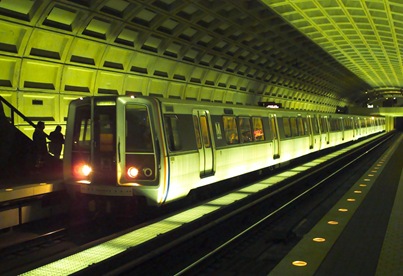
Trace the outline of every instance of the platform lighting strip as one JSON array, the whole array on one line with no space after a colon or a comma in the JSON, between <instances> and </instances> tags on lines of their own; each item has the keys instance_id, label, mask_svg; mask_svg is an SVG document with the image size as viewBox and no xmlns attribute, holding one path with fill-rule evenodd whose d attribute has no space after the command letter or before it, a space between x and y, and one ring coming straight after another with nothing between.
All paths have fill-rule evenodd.
<instances>
[{"instance_id":1,"label":"platform lighting strip","mask_svg":"<svg viewBox=\"0 0 403 276\"><path fill-rule=\"evenodd\" d=\"M130 248L137 246L161 235L171 231L217 210L273 185L285 179L333 158L380 136L378 134L370 139L362 141L324 157L320 158L319 161L311 162L304 164L289 171L283 172L274 176L244 188L235 191L189 210L180 213L155 223L133 231L116 238L53 262L20 275L69 275L87 268L92 265L99 263L120 253Z\"/></svg>"},{"instance_id":2,"label":"platform lighting strip","mask_svg":"<svg viewBox=\"0 0 403 276\"><path fill-rule=\"evenodd\" d=\"M403 69L402 54L400 50L403 43L402 28L398 27L403 24L403 6L401 2L389 0L379 1L344 1L340 0L330 1L322 1L314 0L308 1L280 0L263 0L263 2L321 47L347 68L363 79L373 87L398 87Z\"/></svg>"}]
</instances>

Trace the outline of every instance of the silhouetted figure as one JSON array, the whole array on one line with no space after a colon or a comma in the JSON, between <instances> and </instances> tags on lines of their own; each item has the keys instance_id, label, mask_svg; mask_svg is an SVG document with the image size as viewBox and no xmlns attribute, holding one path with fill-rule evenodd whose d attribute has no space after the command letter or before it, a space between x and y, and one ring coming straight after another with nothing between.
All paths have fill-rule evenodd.
<instances>
[{"instance_id":1,"label":"silhouetted figure","mask_svg":"<svg viewBox=\"0 0 403 276\"><path fill-rule=\"evenodd\" d=\"M61 152L62 150L62 146L64 143L64 137L62 133L61 132L61 126L59 125L57 126L56 126L55 130L50 133L49 137L50 141L49 146L49 152L55 157L58 159L60 159Z\"/></svg>"},{"instance_id":2,"label":"silhouetted figure","mask_svg":"<svg viewBox=\"0 0 403 276\"><path fill-rule=\"evenodd\" d=\"M46 142L47 136L45 132L44 133L45 123L41 121L39 121L33 134L34 151L35 157L35 168L39 168L43 167L43 165L48 154L47 145L47 140Z\"/></svg>"}]
</instances>

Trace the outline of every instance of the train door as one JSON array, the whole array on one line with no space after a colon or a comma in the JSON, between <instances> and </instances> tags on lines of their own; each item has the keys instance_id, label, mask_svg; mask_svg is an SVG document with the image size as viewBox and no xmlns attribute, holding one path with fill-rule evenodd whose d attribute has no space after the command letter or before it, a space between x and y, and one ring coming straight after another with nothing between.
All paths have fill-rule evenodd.
<instances>
[{"instance_id":1,"label":"train door","mask_svg":"<svg viewBox=\"0 0 403 276\"><path fill-rule=\"evenodd\" d=\"M362 129L361 131L361 125L360 118L358 117L354 117L354 128L356 129L357 137L358 138L360 138L362 133L361 134Z\"/></svg>"},{"instance_id":2,"label":"train door","mask_svg":"<svg viewBox=\"0 0 403 276\"><path fill-rule=\"evenodd\" d=\"M324 134L326 144L329 144L330 142L330 135L329 130L328 117L326 116L321 116L320 119L321 132L321 136L323 136Z\"/></svg>"},{"instance_id":3,"label":"train door","mask_svg":"<svg viewBox=\"0 0 403 276\"><path fill-rule=\"evenodd\" d=\"M115 164L116 158L115 136L116 116L115 101L92 98L90 101L85 101L81 104L77 105L74 116L74 123L73 127L72 140L68 139L67 143L71 143L71 145L66 145L67 149L71 147L71 163L74 179L98 185L104 185L116 182L116 168Z\"/></svg>"},{"instance_id":4,"label":"train door","mask_svg":"<svg viewBox=\"0 0 403 276\"><path fill-rule=\"evenodd\" d=\"M126 102L123 100L119 100L117 110L117 131L118 135L117 140L118 153L119 183L124 184L136 182L145 185L151 185L158 181L157 162L154 146L150 112L150 108L147 104L140 102Z\"/></svg>"},{"instance_id":5,"label":"train door","mask_svg":"<svg viewBox=\"0 0 403 276\"><path fill-rule=\"evenodd\" d=\"M270 117L270 124L272 133L273 145L273 159L278 159L280 156L280 142L277 118L275 114L271 114Z\"/></svg>"},{"instance_id":6,"label":"train door","mask_svg":"<svg viewBox=\"0 0 403 276\"><path fill-rule=\"evenodd\" d=\"M198 150L199 151L200 177L206 177L214 174L214 151L212 143L212 133L210 127L211 124L209 116L208 111L204 110L193 110L193 119Z\"/></svg>"},{"instance_id":7,"label":"train door","mask_svg":"<svg viewBox=\"0 0 403 276\"><path fill-rule=\"evenodd\" d=\"M320 136L320 132L319 119L315 114L312 118L312 124L314 135L314 142L316 145L316 137L319 137L318 146L319 149L323 148L322 147L322 140Z\"/></svg>"},{"instance_id":8,"label":"train door","mask_svg":"<svg viewBox=\"0 0 403 276\"><path fill-rule=\"evenodd\" d=\"M349 126L348 124L349 129L352 131L352 136L355 141L357 135L356 130L354 126L354 118L352 117L348 117L347 119L348 121Z\"/></svg>"},{"instance_id":9,"label":"train door","mask_svg":"<svg viewBox=\"0 0 403 276\"><path fill-rule=\"evenodd\" d=\"M346 140L345 139L346 122L345 122L344 118L340 118L339 120L339 124L340 124L339 130L341 130L342 134L342 141Z\"/></svg>"},{"instance_id":10,"label":"train door","mask_svg":"<svg viewBox=\"0 0 403 276\"><path fill-rule=\"evenodd\" d=\"M307 115L308 122L308 126L306 127L308 127L309 143L309 149L313 149L314 147L314 133L312 121L313 120L311 116L312 115Z\"/></svg>"}]
</instances>

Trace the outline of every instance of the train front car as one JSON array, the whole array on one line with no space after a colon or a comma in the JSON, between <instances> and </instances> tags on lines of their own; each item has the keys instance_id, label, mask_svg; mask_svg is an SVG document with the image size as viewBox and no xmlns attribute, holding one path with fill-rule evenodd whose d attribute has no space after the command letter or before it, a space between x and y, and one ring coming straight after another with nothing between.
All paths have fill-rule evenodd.
<instances>
[{"instance_id":1,"label":"train front car","mask_svg":"<svg viewBox=\"0 0 403 276\"><path fill-rule=\"evenodd\" d=\"M99 201L130 202L145 202L149 205L158 205L164 203L165 185L160 185L159 160L160 146L158 141L161 140L155 130L156 126L153 122L158 121L154 102L145 99L130 97L112 97L89 97L73 101L70 105L66 132L64 162L64 177L68 190L73 194L95 199Z\"/></svg>"}]
</instances>

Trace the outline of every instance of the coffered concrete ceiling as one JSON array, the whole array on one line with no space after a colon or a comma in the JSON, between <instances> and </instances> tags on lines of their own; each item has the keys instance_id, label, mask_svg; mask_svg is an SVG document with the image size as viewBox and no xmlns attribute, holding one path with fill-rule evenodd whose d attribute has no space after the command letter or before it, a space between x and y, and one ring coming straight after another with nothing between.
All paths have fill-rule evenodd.
<instances>
[{"instance_id":1,"label":"coffered concrete ceiling","mask_svg":"<svg viewBox=\"0 0 403 276\"><path fill-rule=\"evenodd\" d=\"M363 105L373 96L382 96L386 94L401 95L402 79L402 64L400 48L403 37L403 6L399 0L393 1L336 0L332 1L211 0L0 0L0 64L4 70L0 75L0 90L15 91L57 93L61 95L138 94L252 105L260 101L272 101L282 103L285 108L309 110L334 111L337 106Z\"/></svg>"}]
</instances>

